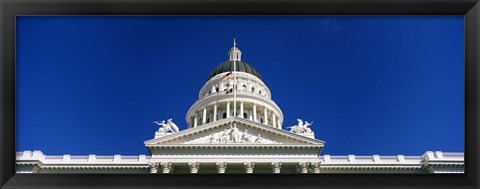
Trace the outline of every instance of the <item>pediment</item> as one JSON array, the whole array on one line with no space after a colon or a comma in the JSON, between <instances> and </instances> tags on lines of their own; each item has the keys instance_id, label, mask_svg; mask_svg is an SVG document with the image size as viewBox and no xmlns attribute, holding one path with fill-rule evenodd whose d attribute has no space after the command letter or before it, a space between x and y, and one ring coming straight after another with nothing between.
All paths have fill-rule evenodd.
<instances>
[{"instance_id":1,"label":"pediment","mask_svg":"<svg viewBox=\"0 0 480 189\"><path fill-rule=\"evenodd\" d=\"M170 145L319 145L323 146L324 142L319 140L314 139L303 136L284 130L265 125L241 118L232 117L196 127L187 129L182 131L161 137L145 141L145 146Z\"/></svg>"}]
</instances>

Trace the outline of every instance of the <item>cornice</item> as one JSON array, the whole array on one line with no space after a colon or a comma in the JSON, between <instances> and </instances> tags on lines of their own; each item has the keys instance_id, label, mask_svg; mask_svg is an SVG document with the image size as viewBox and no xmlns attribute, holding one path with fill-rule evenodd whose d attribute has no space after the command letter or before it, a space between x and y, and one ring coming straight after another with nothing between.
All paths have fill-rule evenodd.
<instances>
[{"instance_id":1,"label":"cornice","mask_svg":"<svg viewBox=\"0 0 480 189\"><path fill-rule=\"evenodd\" d=\"M147 148L156 149L224 149L222 150L231 149L243 149L241 150L250 149L271 149L275 150L284 149L299 149L312 150L316 149L318 150L322 148L324 146L314 145L287 145L283 144L283 145L268 144L264 145L258 144L230 144L226 145L218 144L220 145L204 144L200 144L196 145L188 144L183 145L179 144L180 145L174 145L167 144L163 145L148 145Z\"/></svg>"}]
</instances>

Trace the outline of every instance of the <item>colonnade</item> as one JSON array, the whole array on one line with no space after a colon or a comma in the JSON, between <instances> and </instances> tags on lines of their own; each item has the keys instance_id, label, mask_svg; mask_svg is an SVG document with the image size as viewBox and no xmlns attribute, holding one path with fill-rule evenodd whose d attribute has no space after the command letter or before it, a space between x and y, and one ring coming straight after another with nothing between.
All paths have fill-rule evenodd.
<instances>
[{"instance_id":1,"label":"colonnade","mask_svg":"<svg viewBox=\"0 0 480 189\"><path fill-rule=\"evenodd\" d=\"M257 104L248 102L237 102L237 108L236 115L234 115L233 107L233 102L227 102L213 103L215 104L205 106L199 110L195 111L194 115L190 117L190 121L189 126L194 127L204 124L217 121L218 120L228 118L232 116L236 116L241 118L248 119L252 121L275 127L281 129L281 120L279 116L274 111L270 109L265 106L258 106Z\"/></svg>"}]
</instances>

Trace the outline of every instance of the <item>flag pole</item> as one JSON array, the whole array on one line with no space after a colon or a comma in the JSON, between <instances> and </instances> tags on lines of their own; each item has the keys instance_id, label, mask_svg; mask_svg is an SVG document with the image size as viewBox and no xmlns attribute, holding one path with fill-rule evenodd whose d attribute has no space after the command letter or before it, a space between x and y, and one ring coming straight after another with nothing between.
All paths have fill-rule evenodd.
<instances>
[{"instance_id":1,"label":"flag pole","mask_svg":"<svg viewBox=\"0 0 480 189\"><path fill-rule=\"evenodd\" d=\"M234 102L234 116L237 116L236 111L236 86L237 88L236 83L236 61L237 57L234 57L234 61L233 62L234 66L232 67L234 67L233 72L233 86ZM236 41L234 37L234 52L236 49Z\"/></svg>"}]
</instances>

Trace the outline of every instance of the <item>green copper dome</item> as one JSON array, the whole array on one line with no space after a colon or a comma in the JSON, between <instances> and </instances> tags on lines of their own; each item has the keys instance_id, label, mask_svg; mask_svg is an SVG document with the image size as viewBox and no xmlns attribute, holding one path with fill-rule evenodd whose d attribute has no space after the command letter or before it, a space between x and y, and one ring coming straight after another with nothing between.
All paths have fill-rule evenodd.
<instances>
[{"instance_id":1,"label":"green copper dome","mask_svg":"<svg viewBox=\"0 0 480 189\"><path fill-rule=\"evenodd\" d=\"M260 75L254 67L247 63L242 61L236 61L236 70L240 72L243 72L251 74L263 81L262 77ZM233 61L226 61L217 66L211 73L209 76L208 80L217 75L221 73L233 71L234 67L233 66Z\"/></svg>"}]
</instances>

